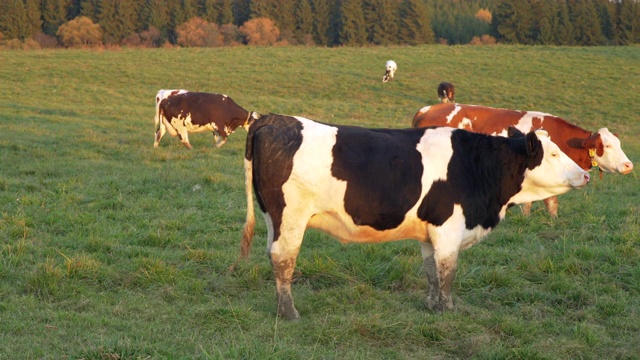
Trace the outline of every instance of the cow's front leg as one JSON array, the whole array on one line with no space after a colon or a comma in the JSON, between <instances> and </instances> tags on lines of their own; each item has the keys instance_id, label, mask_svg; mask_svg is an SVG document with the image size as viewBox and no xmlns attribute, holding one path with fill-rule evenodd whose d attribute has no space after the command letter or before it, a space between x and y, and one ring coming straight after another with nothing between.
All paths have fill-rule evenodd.
<instances>
[{"instance_id":1,"label":"cow's front leg","mask_svg":"<svg viewBox=\"0 0 640 360\"><path fill-rule=\"evenodd\" d=\"M214 137L215 146L218 148L219 148L224 145L227 141L227 137L226 134L217 132L218 131L214 131L213 135Z\"/></svg>"},{"instance_id":2,"label":"cow's front leg","mask_svg":"<svg viewBox=\"0 0 640 360\"><path fill-rule=\"evenodd\" d=\"M189 142L188 133L188 131L183 126L183 128L179 130L178 136L182 144L188 149L192 149L192 147Z\"/></svg>"},{"instance_id":3,"label":"cow's front leg","mask_svg":"<svg viewBox=\"0 0 640 360\"><path fill-rule=\"evenodd\" d=\"M294 257L283 259L272 257L271 261L276 282L277 301L278 303L277 314L289 320L295 320L299 319L299 314L296 308L295 308L291 290L291 283L296 262L296 258Z\"/></svg>"},{"instance_id":4,"label":"cow's front leg","mask_svg":"<svg viewBox=\"0 0 640 360\"><path fill-rule=\"evenodd\" d=\"M552 217L557 218L558 216L558 200L557 196L553 196L543 200L547 209Z\"/></svg>"},{"instance_id":5,"label":"cow's front leg","mask_svg":"<svg viewBox=\"0 0 640 360\"><path fill-rule=\"evenodd\" d=\"M532 206L532 202L527 202L522 205L522 211L525 216L529 216L531 212Z\"/></svg>"},{"instance_id":6,"label":"cow's front leg","mask_svg":"<svg viewBox=\"0 0 640 360\"><path fill-rule=\"evenodd\" d=\"M428 280L427 299L427 308L432 311L440 313L444 311L453 309L453 303L451 293L451 289L457 266L457 251L436 251L431 243L421 243L421 247L426 275Z\"/></svg>"}]
</instances>

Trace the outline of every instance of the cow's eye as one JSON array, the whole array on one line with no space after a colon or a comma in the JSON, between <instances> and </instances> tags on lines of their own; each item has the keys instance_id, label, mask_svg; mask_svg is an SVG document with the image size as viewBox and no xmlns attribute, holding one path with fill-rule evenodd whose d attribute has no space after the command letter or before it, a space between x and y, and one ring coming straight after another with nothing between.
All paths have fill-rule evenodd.
<instances>
[{"instance_id":1,"label":"cow's eye","mask_svg":"<svg viewBox=\"0 0 640 360\"><path fill-rule=\"evenodd\" d=\"M553 152L552 151L551 156L555 158L559 156L559 153L557 152Z\"/></svg>"}]
</instances>

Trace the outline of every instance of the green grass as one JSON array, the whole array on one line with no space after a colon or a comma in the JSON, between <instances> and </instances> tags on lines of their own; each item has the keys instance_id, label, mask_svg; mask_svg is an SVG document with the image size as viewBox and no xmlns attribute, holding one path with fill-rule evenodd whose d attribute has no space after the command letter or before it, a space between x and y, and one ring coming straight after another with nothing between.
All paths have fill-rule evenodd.
<instances>
[{"instance_id":1,"label":"green grass","mask_svg":"<svg viewBox=\"0 0 640 360\"><path fill-rule=\"evenodd\" d=\"M159 88L174 88L225 93L249 110L308 116L325 122L378 127L408 127L417 109L436 102L436 86L441 80L455 83L458 102L550 112L592 130L605 126L618 133L631 160L640 159L640 83L640 47L596 47L592 48L427 46L379 48L307 48L303 47L92 51L30 51L0 52L0 77L4 89L0 108L0 358L103 359L191 358L206 359L253 358L265 359L478 358L482 359L639 358L640 348L640 188L637 174L596 176L588 188L561 196L558 219L551 219L538 203L528 219L515 207L485 241L462 253L454 289L455 311L438 316L424 310L425 284L418 243L410 241L371 245L343 245L323 233L308 230L298 262L293 291L302 320L291 324L275 317L275 289L270 265L264 253L266 229L260 216L251 260L228 272L237 257L245 211L243 165L244 131L240 129L221 150L213 147L210 133L190 136L194 151L185 150L177 139L168 136L153 150L154 95ZM388 58L400 64L395 81L382 85L381 80Z\"/></svg>"}]
</instances>

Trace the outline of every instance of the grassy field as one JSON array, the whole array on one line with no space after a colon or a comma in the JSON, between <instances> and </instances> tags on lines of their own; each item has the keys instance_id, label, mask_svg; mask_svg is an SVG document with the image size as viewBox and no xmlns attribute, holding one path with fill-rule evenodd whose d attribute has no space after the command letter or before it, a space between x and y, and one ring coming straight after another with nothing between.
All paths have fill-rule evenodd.
<instances>
[{"instance_id":1,"label":"grassy field","mask_svg":"<svg viewBox=\"0 0 640 360\"><path fill-rule=\"evenodd\" d=\"M275 317L275 290L271 267L265 255L266 231L260 215L251 260L228 273L238 254L245 209L243 168L244 129L232 135L223 149L213 148L211 134L193 134L191 152L169 135L153 149L154 95L159 88L175 88L224 93L249 110L306 116L327 122L375 127L407 127L418 108L437 102L436 87L441 80L455 83L458 102L550 112L593 131L605 126L619 134L625 151L632 160L640 160L640 46L603 48L426 46L381 48L312 48L308 47L94 51L58 51L0 52L0 83L4 89L0 101L0 359L410 359L478 358L483 359L640 359L640 189L637 172L626 176L592 173L594 180L587 188L560 196L559 219L551 219L538 203L531 217L524 217L517 207L510 210L505 220L485 241L462 253L453 292L456 310L439 316L425 311L426 286L418 243L410 241L373 245L343 245L323 233L307 231L292 288L302 320L291 324ZM394 82L381 84L385 61L392 58L400 65Z\"/></svg>"}]
</instances>

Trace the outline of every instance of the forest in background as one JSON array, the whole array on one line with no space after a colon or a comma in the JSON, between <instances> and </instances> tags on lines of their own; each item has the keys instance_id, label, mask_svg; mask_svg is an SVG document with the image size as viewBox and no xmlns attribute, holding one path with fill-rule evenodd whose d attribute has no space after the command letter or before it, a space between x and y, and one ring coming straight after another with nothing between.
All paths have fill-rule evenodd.
<instances>
[{"instance_id":1,"label":"forest in background","mask_svg":"<svg viewBox=\"0 0 640 360\"><path fill-rule=\"evenodd\" d=\"M282 45L341 46L447 44L504 44L589 46L600 45L626 45L640 43L640 4L637 0L301 0L5 0L0 3L0 46L7 48L36 48L108 46L151 47L173 46L206 47L241 45Z\"/></svg>"}]
</instances>

